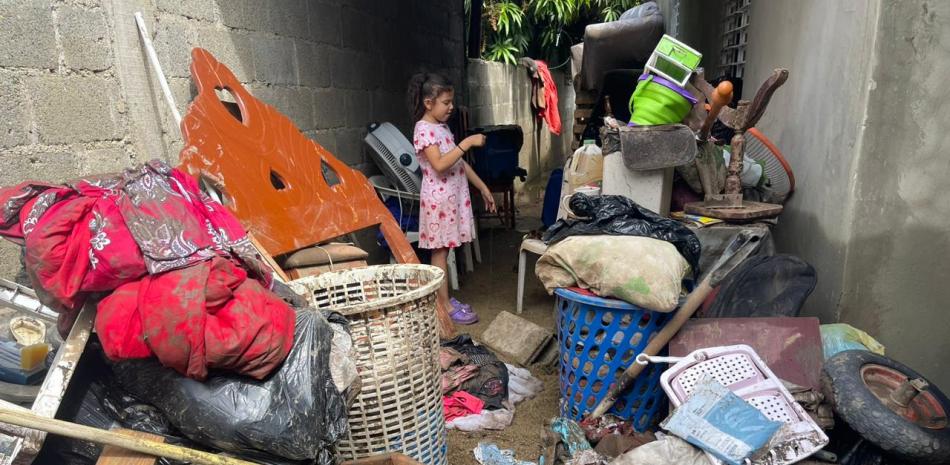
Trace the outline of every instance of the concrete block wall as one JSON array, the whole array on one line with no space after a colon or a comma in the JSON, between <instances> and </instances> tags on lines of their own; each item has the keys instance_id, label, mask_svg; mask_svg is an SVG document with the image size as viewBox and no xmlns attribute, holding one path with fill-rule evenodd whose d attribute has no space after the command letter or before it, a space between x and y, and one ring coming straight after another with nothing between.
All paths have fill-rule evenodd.
<instances>
[{"instance_id":1,"label":"concrete block wall","mask_svg":"<svg viewBox=\"0 0 950 465\"><path fill-rule=\"evenodd\" d=\"M818 286L804 307L804 314L819 316L825 323L840 321L867 331L885 346L887 355L915 369L946 393L950 386L950 342L946 306L950 298L950 287L946 283L950 270L950 204L945 199L950 169L945 149L950 142L948 102L941 77L950 73L950 3L919 0L900 2L844 2L757 0L752 2L745 95L750 99L759 84L776 67L790 68L789 81L777 91L758 127L773 140L788 159L796 174L796 190L774 231L780 250L800 256L817 268Z\"/></svg>"},{"instance_id":2,"label":"concrete block wall","mask_svg":"<svg viewBox=\"0 0 950 465\"><path fill-rule=\"evenodd\" d=\"M404 103L406 83L413 72L438 69L461 83L464 65L462 0L351 1L339 0L187 0L0 0L0 187L28 180L60 181L89 174L113 171L156 157L175 163L182 144L139 40L132 13L142 12L181 113L195 93L189 71L191 48L204 47L229 66L252 93L289 116L301 130L350 165L369 171L374 169L362 141L368 121L391 121L408 133L412 126ZM19 267L16 248L0 240L0 276L11 278Z\"/></svg>"},{"instance_id":3,"label":"concrete block wall","mask_svg":"<svg viewBox=\"0 0 950 465\"><path fill-rule=\"evenodd\" d=\"M471 126L511 124L521 125L524 135L524 144L519 156L519 166L528 170L528 182L562 165L570 152L574 108L574 93L567 67L553 70L552 74L558 88L558 103L562 126L561 135L555 136L550 132L546 123L537 121L531 107L531 82L526 67L479 60L469 60L467 68L468 100ZM539 128L541 133L539 143L532 134ZM520 181L516 181L516 189L520 187Z\"/></svg>"}]
</instances>

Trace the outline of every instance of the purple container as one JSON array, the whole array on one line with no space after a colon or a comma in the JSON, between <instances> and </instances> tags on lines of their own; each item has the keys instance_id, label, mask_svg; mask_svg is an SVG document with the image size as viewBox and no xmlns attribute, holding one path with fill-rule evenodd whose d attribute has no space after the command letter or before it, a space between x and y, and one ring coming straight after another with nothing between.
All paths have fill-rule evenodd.
<instances>
[{"instance_id":1,"label":"purple container","mask_svg":"<svg viewBox=\"0 0 950 465\"><path fill-rule=\"evenodd\" d=\"M695 105L699 102L692 94L682 87L658 75L652 75L648 73L644 73L638 78L638 82L646 80L652 77L652 82L659 84L676 92L681 96L689 101L691 105Z\"/></svg>"}]
</instances>

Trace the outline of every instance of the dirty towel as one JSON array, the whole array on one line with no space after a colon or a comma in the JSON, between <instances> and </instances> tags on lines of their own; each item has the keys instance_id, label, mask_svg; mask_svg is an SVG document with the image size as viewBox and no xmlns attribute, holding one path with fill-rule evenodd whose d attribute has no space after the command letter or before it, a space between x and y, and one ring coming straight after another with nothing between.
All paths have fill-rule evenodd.
<instances>
[{"instance_id":1,"label":"dirty towel","mask_svg":"<svg viewBox=\"0 0 950 465\"><path fill-rule=\"evenodd\" d=\"M275 369L291 348L294 322L293 310L266 290L271 284L271 272L257 255L239 222L226 209L203 194L194 179L157 159L117 174L86 178L61 185L28 182L0 190L0 235L25 247L25 267L41 301L60 312L60 333L67 333L87 294L123 289L97 314L97 329L113 332L104 340L107 354L141 358L154 354L180 372L202 379L209 368L229 370L261 378ZM199 322L184 335L174 324L185 322ZM127 334L115 334L129 325L139 325Z\"/></svg>"},{"instance_id":2,"label":"dirty towel","mask_svg":"<svg viewBox=\"0 0 950 465\"><path fill-rule=\"evenodd\" d=\"M474 456L479 463L483 465L536 465L535 462L522 461L514 458L514 452L511 450L506 450L500 449L497 445L483 442L477 445L473 451Z\"/></svg>"},{"instance_id":3,"label":"dirty towel","mask_svg":"<svg viewBox=\"0 0 950 465\"><path fill-rule=\"evenodd\" d=\"M325 314L308 308L297 311L293 348L283 364L264 381L231 374L209 377L204 383L185 377L150 360L132 360L115 363L112 368L120 385L136 397L157 407L180 432L193 441L218 449L241 453L265 453L293 460L315 460L318 465L334 464L331 446L347 434L347 408L344 395L337 387L331 373L331 357L334 326L346 329L346 318L336 313Z\"/></svg>"},{"instance_id":4,"label":"dirty towel","mask_svg":"<svg viewBox=\"0 0 950 465\"><path fill-rule=\"evenodd\" d=\"M457 391L443 397L443 405L446 421L450 421L468 415L481 413L485 403L480 399L464 391Z\"/></svg>"},{"instance_id":5,"label":"dirty towel","mask_svg":"<svg viewBox=\"0 0 950 465\"><path fill-rule=\"evenodd\" d=\"M442 347L452 348L469 359L469 364L478 366L479 370L475 376L461 384L460 389L465 391L483 400L487 409L498 409L505 408L505 403L508 399L508 390L509 378L508 371L504 363L499 360L495 354L485 347L475 344L469 335L460 335L453 339L442 342Z\"/></svg>"},{"instance_id":6,"label":"dirty towel","mask_svg":"<svg viewBox=\"0 0 950 465\"><path fill-rule=\"evenodd\" d=\"M885 355L885 347L867 333L850 325L842 323L820 325L820 330L824 355L824 359L827 360L836 354L843 351L850 350L860 350L869 351L881 355Z\"/></svg>"},{"instance_id":7,"label":"dirty towel","mask_svg":"<svg viewBox=\"0 0 950 465\"><path fill-rule=\"evenodd\" d=\"M525 400L535 397L543 388L543 382L536 378L526 369L506 364L509 376L508 389L508 400L505 408L493 410L483 410L479 413L457 418L446 422L446 428L451 429L456 429L467 432L471 432L487 430L502 430L511 425L515 411L515 405Z\"/></svg>"},{"instance_id":8,"label":"dirty towel","mask_svg":"<svg viewBox=\"0 0 950 465\"><path fill-rule=\"evenodd\" d=\"M657 433L657 440L638 447L616 458L609 465L712 465L712 461L703 451L676 437Z\"/></svg>"},{"instance_id":9,"label":"dirty towel","mask_svg":"<svg viewBox=\"0 0 950 465\"><path fill-rule=\"evenodd\" d=\"M452 367L443 372L441 379L442 394L447 394L458 389L467 381L475 377L479 372L479 366L470 364Z\"/></svg>"},{"instance_id":10,"label":"dirty towel","mask_svg":"<svg viewBox=\"0 0 950 465\"><path fill-rule=\"evenodd\" d=\"M569 202L570 210L577 219L563 219L558 221L545 232L542 238L545 242L552 245L570 236L597 235L642 236L670 242L688 262L695 278L698 268L701 251L701 245L696 235L683 224L675 220L663 217L640 206L626 197L615 195L591 196L583 194L573 194Z\"/></svg>"},{"instance_id":11,"label":"dirty towel","mask_svg":"<svg viewBox=\"0 0 950 465\"><path fill-rule=\"evenodd\" d=\"M578 287L590 290L600 296L617 298L646 309L661 312L670 312L677 307L684 279L689 271L689 265L671 243L646 237L628 236L598 236L569 237L549 247L538 261L534 271L550 294L557 288ZM628 260L617 260L627 256Z\"/></svg>"},{"instance_id":12,"label":"dirty towel","mask_svg":"<svg viewBox=\"0 0 950 465\"><path fill-rule=\"evenodd\" d=\"M710 377L704 377L700 381L688 400L674 411L660 426L693 445L701 448L730 465L743 465L746 459L755 457L764 452L770 440L784 423L771 421L753 406Z\"/></svg>"},{"instance_id":13,"label":"dirty towel","mask_svg":"<svg viewBox=\"0 0 950 465\"><path fill-rule=\"evenodd\" d=\"M534 60L537 67L537 73L543 85L543 91L544 103L543 107L539 108L539 116L544 119L548 126L551 133L555 135L560 135L562 127L558 106L558 92L557 87L546 63L540 60Z\"/></svg>"}]
</instances>

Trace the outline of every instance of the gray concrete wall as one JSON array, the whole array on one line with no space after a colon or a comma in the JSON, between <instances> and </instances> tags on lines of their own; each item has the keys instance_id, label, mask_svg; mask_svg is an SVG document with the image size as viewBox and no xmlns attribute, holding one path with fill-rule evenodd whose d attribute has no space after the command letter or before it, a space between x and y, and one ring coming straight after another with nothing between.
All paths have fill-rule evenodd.
<instances>
[{"instance_id":1,"label":"gray concrete wall","mask_svg":"<svg viewBox=\"0 0 950 465\"><path fill-rule=\"evenodd\" d=\"M546 123L537 121L531 107L531 82L526 67L470 59L467 67L468 99L471 126L514 124L521 126L524 133L524 144L519 156L519 166L528 170L528 182L554 169L562 167L570 149L574 108L574 92L567 67L551 71L558 87L559 109L562 126L561 135L555 136L550 132ZM540 144L532 135L540 128ZM516 190L521 188L521 181L516 181Z\"/></svg>"},{"instance_id":2,"label":"gray concrete wall","mask_svg":"<svg viewBox=\"0 0 950 465\"><path fill-rule=\"evenodd\" d=\"M795 174L798 189L788 203L775 233L779 248L799 255L818 269L819 284L805 309L806 314L817 315L827 322L836 320L843 286L844 263L851 232L851 197L853 178L863 133L870 80L871 62L877 22L877 2L844 2L763 0L752 3L749 33L748 58L744 83L745 98L750 98L774 68L783 67L790 69L789 80L774 96L767 112L757 126L774 142L787 158Z\"/></svg>"},{"instance_id":3,"label":"gray concrete wall","mask_svg":"<svg viewBox=\"0 0 950 465\"><path fill-rule=\"evenodd\" d=\"M889 355L913 367L939 385L946 394L950 388L950 315L947 311L950 295L950 203L947 199L950 161L946 151L950 144L950 100L947 96L946 77L950 75L950 2L917 1L882 2L871 87L869 95L865 135L855 174L853 225L842 293L841 320L866 329L887 346Z\"/></svg>"},{"instance_id":4,"label":"gray concrete wall","mask_svg":"<svg viewBox=\"0 0 950 465\"><path fill-rule=\"evenodd\" d=\"M820 284L806 306L805 314L820 316L824 322L843 321L868 331L886 346L889 354L922 372L945 389L950 385L950 342L946 336L950 323L944 308L950 297L950 268L945 257L950 256L950 205L943 196L950 168L942 149L948 145L948 101L941 85L950 65L950 5L925 1L891 2L843 2L761 0L753 1L745 92L747 99L774 67L790 68L790 80L777 93L759 126L780 147L795 171L798 188L775 230L779 249L802 256L817 268Z\"/></svg>"},{"instance_id":5,"label":"gray concrete wall","mask_svg":"<svg viewBox=\"0 0 950 465\"><path fill-rule=\"evenodd\" d=\"M406 84L413 71L442 70L459 83L464 69L462 0L361 1L255 0L38 0L18 1L0 0L0 187L28 179L56 181L93 173L113 171L156 156L175 163L182 143L141 48L132 14L141 10L181 112L194 94L189 72L191 47L205 47L231 68L252 93L287 114L306 135L318 141L343 161L363 169L373 169L362 140L368 121L392 121L408 133L411 122L404 104ZM0 276L9 277L18 266L14 248L0 240Z\"/></svg>"}]
</instances>

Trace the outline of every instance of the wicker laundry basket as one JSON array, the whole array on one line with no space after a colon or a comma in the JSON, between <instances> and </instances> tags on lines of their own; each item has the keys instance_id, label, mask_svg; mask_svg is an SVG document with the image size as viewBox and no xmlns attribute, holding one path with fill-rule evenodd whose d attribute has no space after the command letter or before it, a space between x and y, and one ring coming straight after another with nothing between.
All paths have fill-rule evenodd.
<instances>
[{"instance_id":1,"label":"wicker laundry basket","mask_svg":"<svg viewBox=\"0 0 950 465\"><path fill-rule=\"evenodd\" d=\"M336 446L341 460L354 460L386 452L401 452L425 464L446 465L446 437L438 360L439 340L436 318L436 292L445 276L439 268L426 265L397 264L354 269L298 279L289 284L297 291L305 295L315 307L340 312L348 318L355 346L362 385L361 391L349 413L350 434Z\"/></svg>"}]
</instances>

